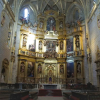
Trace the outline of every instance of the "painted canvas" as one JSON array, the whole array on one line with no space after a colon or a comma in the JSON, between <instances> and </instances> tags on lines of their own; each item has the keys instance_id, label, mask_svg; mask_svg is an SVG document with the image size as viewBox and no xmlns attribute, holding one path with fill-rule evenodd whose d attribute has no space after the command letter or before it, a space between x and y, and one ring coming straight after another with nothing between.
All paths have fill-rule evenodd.
<instances>
[{"instance_id":1,"label":"painted canvas","mask_svg":"<svg viewBox=\"0 0 100 100\"><path fill-rule=\"evenodd\" d=\"M33 44L30 44L29 47L29 51L35 52L36 40L34 40Z\"/></svg>"},{"instance_id":2,"label":"painted canvas","mask_svg":"<svg viewBox=\"0 0 100 100\"><path fill-rule=\"evenodd\" d=\"M67 62L67 78L73 78L74 76L74 62Z\"/></svg>"},{"instance_id":3,"label":"painted canvas","mask_svg":"<svg viewBox=\"0 0 100 100\"><path fill-rule=\"evenodd\" d=\"M33 62L28 62L28 66L27 75L29 77L34 77L34 69L35 63Z\"/></svg>"},{"instance_id":4,"label":"painted canvas","mask_svg":"<svg viewBox=\"0 0 100 100\"><path fill-rule=\"evenodd\" d=\"M69 38L71 39L67 39L67 52L69 52L73 51L73 38Z\"/></svg>"},{"instance_id":5,"label":"painted canvas","mask_svg":"<svg viewBox=\"0 0 100 100\"><path fill-rule=\"evenodd\" d=\"M53 17L49 17L51 18L48 18L47 23L47 30L50 31L55 31L56 29L56 22L54 18Z\"/></svg>"}]
</instances>

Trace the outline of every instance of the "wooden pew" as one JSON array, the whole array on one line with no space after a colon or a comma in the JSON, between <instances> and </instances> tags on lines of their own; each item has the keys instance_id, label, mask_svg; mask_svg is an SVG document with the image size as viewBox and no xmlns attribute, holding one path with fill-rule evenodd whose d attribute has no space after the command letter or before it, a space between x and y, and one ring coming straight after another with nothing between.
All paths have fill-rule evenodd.
<instances>
[{"instance_id":1,"label":"wooden pew","mask_svg":"<svg viewBox=\"0 0 100 100\"><path fill-rule=\"evenodd\" d=\"M38 92L29 92L30 98L30 99L35 100L39 99L38 98Z\"/></svg>"},{"instance_id":2,"label":"wooden pew","mask_svg":"<svg viewBox=\"0 0 100 100\"><path fill-rule=\"evenodd\" d=\"M29 94L29 91L24 91L20 92L16 92L12 94L11 93L10 100L37 100L38 96L38 92L30 92Z\"/></svg>"},{"instance_id":3,"label":"wooden pew","mask_svg":"<svg viewBox=\"0 0 100 100\"><path fill-rule=\"evenodd\" d=\"M0 90L0 100L10 100L10 96L12 93L12 91Z\"/></svg>"},{"instance_id":4,"label":"wooden pew","mask_svg":"<svg viewBox=\"0 0 100 100\"><path fill-rule=\"evenodd\" d=\"M66 100L70 100L71 92L64 92L63 95L63 99Z\"/></svg>"}]
</instances>

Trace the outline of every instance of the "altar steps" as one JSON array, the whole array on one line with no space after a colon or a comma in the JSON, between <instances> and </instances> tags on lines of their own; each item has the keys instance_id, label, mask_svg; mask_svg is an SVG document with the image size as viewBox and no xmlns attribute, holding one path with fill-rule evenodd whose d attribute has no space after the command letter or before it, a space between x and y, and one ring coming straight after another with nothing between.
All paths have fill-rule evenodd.
<instances>
[{"instance_id":1,"label":"altar steps","mask_svg":"<svg viewBox=\"0 0 100 100\"><path fill-rule=\"evenodd\" d=\"M62 97L62 90L58 90L46 89L40 89L39 92L38 96L57 96Z\"/></svg>"},{"instance_id":2,"label":"altar steps","mask_svg":"<svg viewBox=\"0 0 100 100\"><path fill-rule=\"evenodd\" d=\"M41 96L37 98L39 99L37 100L63 100L63 97L57 97L45 96Z\"/></svg>"}]
</instances>

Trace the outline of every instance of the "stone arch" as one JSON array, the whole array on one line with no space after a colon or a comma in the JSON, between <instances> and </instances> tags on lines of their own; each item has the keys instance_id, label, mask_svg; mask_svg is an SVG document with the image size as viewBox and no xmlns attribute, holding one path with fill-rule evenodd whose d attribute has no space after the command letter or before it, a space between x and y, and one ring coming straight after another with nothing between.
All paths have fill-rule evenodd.
<instances>
[{"instance_id":1,"label":"stone arch","mask_svg":"<svg viewBox=\"0 0 100 100\"><path fill-rule=\"evenodd\" d=\"M72 16L76 8L77 9L78 9L81 14L84 14L84 11L82 7L76 2L75 2L71 4L68 9L66 13L66 23L68 21L72 21L73 20L73 16Z\"/></svg>"},{"instance_id":2,"label":"stone arch","mask_svg":"<svg viewBox=\"0 0 100 100\"><path fill-rule=\"evenodd\" d=\"M29 8L34 15L34 23L33 24L37 23L37 15L38 13L35 7L29 2L25 4L21 3L18 10L18 18L19 18L21 10L27 8ZM31 13L30 17L32 15Z\"/></svg>"}]
</instances>

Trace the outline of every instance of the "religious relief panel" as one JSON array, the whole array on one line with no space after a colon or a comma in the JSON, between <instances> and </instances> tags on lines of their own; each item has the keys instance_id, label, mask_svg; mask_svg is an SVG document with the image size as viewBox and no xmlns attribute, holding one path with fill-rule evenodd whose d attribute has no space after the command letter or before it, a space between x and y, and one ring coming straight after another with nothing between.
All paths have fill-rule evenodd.
<instances>
[{"instance_id":1,"label":"religious relief panel","mask_svg":"<svg viewBox=\"0 0 100 100\"><path fill-rule=\"evenodd\" d=\"M29 51L35 52L36 40L33 40L33 43L29 45Z\"/></svg>"},{"instance_id":2,"label":"religious relief panel","mask_svg":"<svg viewBox=\"0 0 100 100\"><path fill-rule=\"evenodd\" d=\"M49 57L54 58L58 56L58 55L56 51L56 49L57 41L46 41L46 51L43 56L46 58L51 58Z\"/></svg>"},{"instance_id":3,"label":"religious relief panel","mask_svg":"<svg viewBox=\"0 0 100 100\"><path fill-rule=\"evenodd\" d=\"M56 41L47 41L46 51L51 52L56 51Z\"/></svg>"},{"instance_id":4,"label":"religious relief panel","mask_svg":"<svg viewBox=\"0 0 100 100\"><path fill-rule=\"evenodd\" d=\"M50 31L55 31L56 29L56 21L53 17L49 17L51 18L48 18L47 23L47 30Z\"/></svg>"},{"instance_id":5,"label":"religious relief panel","mask_svg":"<svg viewBox=\"0 0 100 100\"><path fill-rule=\"evenodd\" d=\"M60 74L64 74L64 66L62 65L60 65Z\"/></svg>"},{"instance_id":6,"label":"religious relief panel","mask_svg":"<svg viewBox=\"0 0 100 100\"><path fill-rule=\"evenodd\" d=\"M67 62L67 78L73 78L74 76L74 62Z\"/></svg>"},{"instance_id":7,"label":"religious relief panel","mask_svg":"<svg viewBox=\"0 0 100 100\"><path fill-rule=\"evenodd\" d=\"M69 38L71 39L67 39L67 52L69 52L73 51L73 38Z\"/></svg>"},{"instance_id":8,"label":"religious relief panel","mask_svg":"<svg viewBox=\"0 0 100 100\"><path fill-rule=\"evenodd\" d=\"M35 63L33 62L28 62L27 75L29 77L34 77L34 71Z\"/></svg>"}]
</instances>

